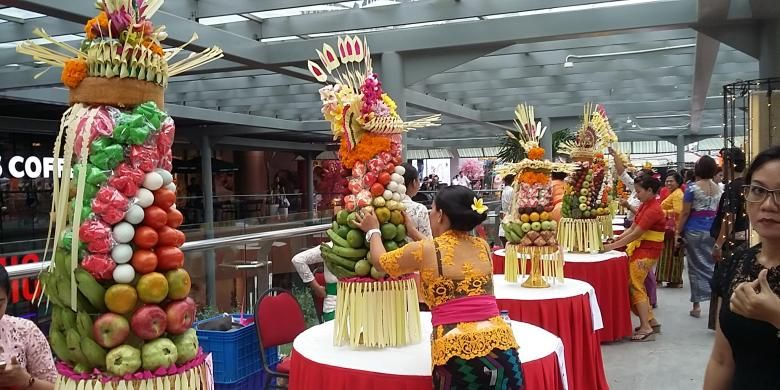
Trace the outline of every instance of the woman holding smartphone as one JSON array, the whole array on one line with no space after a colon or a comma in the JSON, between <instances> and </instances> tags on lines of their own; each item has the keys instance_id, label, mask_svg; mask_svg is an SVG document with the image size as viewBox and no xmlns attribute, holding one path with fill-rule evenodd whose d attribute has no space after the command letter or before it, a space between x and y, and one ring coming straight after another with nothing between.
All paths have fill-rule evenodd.
<instances>
[{"instance_id":1,"label":"woman holding smartphone","mask_svg":"<svg viewBox=\"0 0 780 390\"><path fill-rule=\"evenodd\" d=\"M53 358L46 338L40 330L32 321L11 316L5 314L10 295L10 278L4 267L0 264L0 367L0 389L27 390L53 390L56 377L56 371Z\"/></svg>"}]
</instances>

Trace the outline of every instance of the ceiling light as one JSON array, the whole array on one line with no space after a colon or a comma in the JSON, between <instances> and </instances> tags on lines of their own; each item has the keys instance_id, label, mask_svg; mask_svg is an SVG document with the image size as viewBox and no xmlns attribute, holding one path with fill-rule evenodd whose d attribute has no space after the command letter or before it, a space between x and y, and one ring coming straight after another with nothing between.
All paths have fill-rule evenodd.
<instances>
[{"instance_id":1,"label":"ceiling light","mask_svg":"<svg viewBox=\"0 0 780 390\"><path fill-rule=\"evenodd\" d=\"M574 63L570 61L565 61L563 65L565 69L566 68L570 68L574 66Z\"/></svg>"},{"instance_id":2,"label":"ceiling light","mask_svg":"<svg viewBox=\"0 0 780 390\"><path fill-rule=\"evenodd\" d=\"M630 127L635 128L638 126L636 124L631 124L633 125Z\"/></svg>"},{"instance_id":3,"label":"ceiling light","mask_svg":"<svg viewBox=\"0 0 780 390\"><path fill-rule=\"evenodd\" d=\"M567 55L565 58L564 67L572 67L574 63L570 60L574 58L579 59L605 57L617 56L633 54L641 54L648 53L671 50L689 48L695 47L695 44L681 44L683 45L678 45L655 48L648 49L627 51L603 53L580 55Z\"/></svg>"},{"instance_id":4,"label":"ceiling light","mask_svg":"<svg viewBox=\"0 0 780 390\"><path fill-rule=\"evenodd\" d=\"M630 118L626 120L627 125L628 124L631 124L632 122L632 121Z\"/></svg>"}]
</instances>

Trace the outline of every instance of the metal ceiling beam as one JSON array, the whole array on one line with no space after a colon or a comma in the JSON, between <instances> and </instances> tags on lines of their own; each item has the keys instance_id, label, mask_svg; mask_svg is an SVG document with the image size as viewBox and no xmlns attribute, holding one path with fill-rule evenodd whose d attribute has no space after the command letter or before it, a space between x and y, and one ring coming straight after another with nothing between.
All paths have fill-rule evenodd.
<instances>
[{"instance_id":1,"label":"metal ceiling beam","mask_svg":"<svg viewBox=\"0 0 780 390\"><path fill-rule=\"evenodd\" d=\"M210 27L160 10L154 17L155 25L165 25L168 36L165 43L174 46L183 45L195 32L200 38L188 46L188 50L199 51L217 44L223 49L226 60L236 62L250 67L266 69L279 73L314 81L308 73L303 73L270 63L268 54L261 44L251 39L233 34L224 30ZM81 1L55 2L47 0L0 0L1 3L36 12L78 23L82 23L95 16L96 12L93 4Z\"/></svg>"},{"instance_id":2,"label":"metal ceiling beam","mask_svg":"<svg viewBox=\"0 0 780 390\"><path fill-rule=\"evenodd\" d=\"M0 24L0 41L5 42L16 41L34 38L38 38L32 32L35 28L40 28L44 30L52 36L80 33L84 31L84 24L72 22L54 17L47 16L33 19L26 23L4 23ZM0 15L3 20L7 17Z\"/></svg>"},{"instance_id":3,"label":"metal ceiling beam","mask_svg":"<svg viewBox=\"0 0 780 390\"><path fill-rule=\"evenodd\" d=\"M59 128L60 124L58 120L49 120L29 118L25 118L6 116L0 116L0 128L7 131L17 133L48 134L55 134Z\"/></svg>"},{"instance_id":4,"label":"metal ceiling beam","mask_svg":"<svg viewBox=\"0 0 780 390\"><path fill-rule=\"evenodd\" d=\"M244 36L264 38L287 36L297 36L336 31L357 30L459 19L474 18L490 15L511 13L592 3L606 2L611 0L527 0L523 1L507 0L486 0L475 2L454 2L450 0L428 0L430 1L413 2L390 6L351 9L340 11L267 19L260 24L250 21L245 21L226 24L219 27L231 26L231 31Z\"/></svg>"},{"instance_id":5,"label":"metal ceiling beam","mask_svg":"<svg viewBox=\"0 0 780 390\"><path fill-rule=\"evenodd\" d=\"M648 101L622 102L615 102L611 103L607 106L608 114L613 117L620 114L634 114L638 115L648 113L654 113L668 111L678 111L689 104L689 99L672 99L670 100ZM582 114L582 104L566 105L554 107L536 107L535 113L540 117L548 117L552 118L559 117L578 116ZM499 110L495 111L481 111L482 120L489 121L501 121L512 120L514 117L514 110ZM715 109L722 108L722 97L707 97L705 107L709 109Z\"/></svg>"},{"instance_id":6,"label":"metal ceiling beam","mask_svg":"<svg viewBox=\"0 0 780 390\"><path fill-rule=\"evenodd\" d=\"M200 18L267 11L282 9L321 5L334 4L334 0L232 0L228 2L224 0L181 0L177 1L169 1L161 9L172 13L187 12L194 17Z\"/></svg>"},{"instance_id":7,"label":"metal ceiling beam","mask_svg":"<svg viewBox=\"0 0 780 390\"><path fill-rule=\"evenodd\" d=\"M644 3L599 9L580 10L573 12L552 13L537 15L528 15L472 22L455 23L408 29L373 32L364 34L371 45L372 53L377 54L387 51L405 52L417 50L435 50L446 48L502 43L527 43L607 35L649 30L687 28L697 23L697 0L679 0L675 1ZM298 63L311 58L315 49L319 49L324 42L333 42L333 37L268 44L263 52L268 60L278 64ZM748 0L735 0L739 5L730 16L736 19L751 18ZM225 26L230 31L230 25Z\"/></svg>"},{"instance_id":8,"label":"metal ceiling beam","mask_svg":"<svg viewBox=\"0 0 780 390\"><path fill-rule=\"evenodd\" d=\"M690 110L691 116L691 133L696 134L700 131L705 100L707 95L720 48L720 42L702 33L697 33L693 80L693 93L691 97L691 106ZM727 19L731 0L699 0L699 21L705 24L721 24Z\"/></svg>"},{"instance_id":9,"label":"metal ceiling beam","mask_svg":"<svg viewBox=\"0 0 780 390\"><path fill-rule=\"evenodd\" d=\"M301 151L326 151L326 143L307 143L283 141L279 141L262 139L243 138L237 137L227 136L225 137L217 137L215 143L219 145L228 146L235 148L242 149L259 150L257 149L272 150Z\"/></svg>"}]
</instances>

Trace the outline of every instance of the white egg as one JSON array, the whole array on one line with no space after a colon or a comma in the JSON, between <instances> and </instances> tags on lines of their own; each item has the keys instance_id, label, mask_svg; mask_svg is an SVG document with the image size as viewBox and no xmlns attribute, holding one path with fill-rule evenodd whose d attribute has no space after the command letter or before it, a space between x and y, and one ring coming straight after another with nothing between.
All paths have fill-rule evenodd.
<instances>
[{"instance_id":1,"label":"white egg","mask_svg":"<svg viewBox=\"0 0 780 390\"><path fill-rule=\"evenodd\" d=\"M137 204L143 208L148 207L152 205L154 201L154 197L152 193L149 189L144 188L140 188L136 194L136 198Z\"/></svg>"},{"instance_id":2,"label":"white egg","mask_svg":"<svg viewBox=\"0 0 780 390\"><path fill-rule=\"evenodd\" d=\"M383 198L387 200L391 200L392 198L392 191L388 190L385 190L383 194Z\"/></svg>"},{"instance_id":3,"label":"white egg","mask_svg":"<svg viewBox=\"0 0 780 390\"><path fill-rule=\"evenodd\" d=\"M393 173L391 176L391 180L399 184L403 184L404 182L403 176L400 175L396 173Z\"/></svg>"},{"instance_id":4,"label":"white egg","mask_svg":"<svg viewBox=\"0 0 780 390\"><path fill-rule=\"evenodd\" d=\"M398 188L398 183L392 181L387 184L387 189L391 191L392 192L396 192Z\"/></svg>"},{"instance_id":5,"label":"white egg","mask_svg":"<svg viewBox=\"0 0 780 390\"><path fill-rule=\"evenodd\" d=\"M164 186L169 184L173 182L173 177L171 173L163 169L159 169L153 170L162 177Z\"/></svg>"},{"instance_id":6,"label":"white egg","mask_svg":"<svg viewBox=\"0 0 780 390\"><path fill-rule=\"evenodd\" d=\"M128 262L131 260L133 253L132 247L127 244L120 244L116 246L111 250L111 256L114 261L119 264L123 264Z\"/></svg>"},{"instance_id":7,"label":"white egg","mask_svg":"<svg viewBox=\"0 0 780 390\"><path fill-rule=\"evenodd\" d=\"M130 223L135 225L141 223L144 217L144 211L142 207L138 204L134 204L130 206L125 215L125 220Z\"/></svg>"},{"instance_id":8,"label":"white egg","mask_svg":"<svg viewBox=\"0 0 780 390\"><path fill-rule=\"evenodd\" d=\"M163 187L175 193L177 188L175 183L171 182Z\"/></svg>"},{"instance_id":9,"label":"white egg","mask_svg":"<svg viewBox=\"0 0 780 390\"><path fill-rule=\"evenodd\" d=\"M404 175L405 173L405 169L404 167L399 165L395 167L394 172L400 175Z\"/></svg>"},{"instance_id":10,"label":"white egg","mask_svg":"<svg viewBox=\"0 0 780 390\"><path fill-rule=\"evenodd\" d=\"M163 183L163 177L159 174L155 172L150 172L145 175L143 183L143 187L152 191L154 191L162 187Z\"/></svg>"},{"instance_id":11,"label":"white egg","mask_svg":"<svg viewBox=\"0 0 780 390\"><path fill-rule=\"evenodd\" d=\"M115 282L127 284L132 282L135 277L135 270L131 265L127 264L120 264L114 269L113 274L113 278Z\"/></svg>"},{"instance_id":12,"label":"white egg","mask_svg":"<svg viewBox=\"0 0 780 390\"><path fill-rule=\"evenodd\" d=\"M405 195L407 191L407 189L405 185L401 184L402 185L398 185L398 187L397 192L401 194Z\"/></svg>"},{"instance_id":13,"label":"white egg","mask_svg":"<svg viewBox=\"0 0 780 390\"><path fill-rule=\"evenodd\" d=\"M129 243L133 239L135 231L134 227L129 223L125 222L121 222L114 226L113 231L113 236L114 240L121 244Z\"/></svg>"},{"instance_id":14,"label":"white egg","mask_svg":"<svg viewBox=\"0 0 780 390\"><path fill-rule=\"evenodd\" d=\"M398 193L393 193L392 200L397 201L395 202L400 202L401 198L401 195Z\"/></svg>"}]
</instances>

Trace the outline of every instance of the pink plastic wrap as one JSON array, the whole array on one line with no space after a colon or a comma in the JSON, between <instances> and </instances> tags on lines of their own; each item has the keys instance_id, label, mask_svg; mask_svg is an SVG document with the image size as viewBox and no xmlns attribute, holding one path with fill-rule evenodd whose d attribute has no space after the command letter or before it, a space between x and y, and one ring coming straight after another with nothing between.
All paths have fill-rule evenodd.
<instances>
[{"instance_id":1,"label":"pink plastic wrap","mask_svg":"<svg viewBox=\"0 0 780 390\"><path fill-rule=\"evenodd\" d=\"M80 135L76 138L73 151L76 155L80 154L84 137L86 134L88 144L100 136L104 136L111 137L115 123L113 118L117 112L115 108L104 106L97 106L88 109L88 113L82 116L78 124L77 133ZM87 122L94 113L90 128L86 129Z\"/></svg>"},{"instance_id":2,"label":"pink plastic wrap","mask_svg":"<svg viewBox=\"0 0 780 390\"><path fill-rule=\"evenodd\" d=\"M95 277L98 281L113 281L113 272L116 267L116 263L107 255L103 254L91 254L86 256L82 259L81 266L83 268Z\"/></svg>"},{"instance_id":3,"label":"pink plastic wrap","mask_svg":"<svg viewBox=\"0 0 780 390\"><path fill-rule=\"evenodd\" d=\"M87 244L87 249L93 254L98 253L103 254L108 253L112 246L111 229L109 225L103 221L96 219L93 219L83 222L79 229L79 239Z\"/></svg>"},{"instance_id":4,"label":"pink plastic wrap","mask_svg":"<svg viewBox=\"0 0 780 390\"><path fill-rule=\"evenodd\" d=\"M139 188L139 186L135 181L133 177L127 176L112 176L109 180L109 185L115 188L123 195L129 198L135 196Z\"/></svg>"},{"instance_id":5,"label":"pink plastic wrap","mask_svg":"<svg viewBox=\"0 0 780 390\"><path fill-rule=\"evenodd\" d=\"M124 162L119 164L115 170L115 176L130 176L135 184L140 186L143 182L145 174L141 169L134 167Z\"/></svg>"},{"instance_id":6,"label":"pink plastic wrap","mask_svg":"<svg viewBox=\"0 0 780 390\"><path fill-rule=\"evenodd\" d=\"M98 215L106 222L113 225L121 221L124 217L125 212L129 205L128 198L123 195L120 191L113 187L109 186L105 186L100 189L92 203L92 209L94 213Z\"/></svg>"},{"instance_id":7,"label":"pink plastic wrap","mask_svg":"<svg viewBox=\"0 0 780 390\"><path fill-rule=\"evenodd\" d=\"M130 147L129 156L130 164L134 167L136 167L145 172L149 172L157 168L161 158L158 147L157 149L154 145L134 145Z\"/></svg>"},{"instance_id":8,"label":"pink plastic wrap","mask_svg":"<svg viewBox=\"0 0 780 390\"><path fill-rule=\"evenodd\" d=\"M56 367L59 375L77 381L92 379L98 379L101 383L116 382L120 380L130 381L135 380L146 380L161 377L182 374L203 364L206 358L206 354L200 348L198 353L194 359L181 365L175 364L167 368L161 368L154 371L141 371L121 377L114 376L96 369L89 373L76 373L73 368L66 363L61 361L57 362Z\"/></svg>"}]
</instances>

